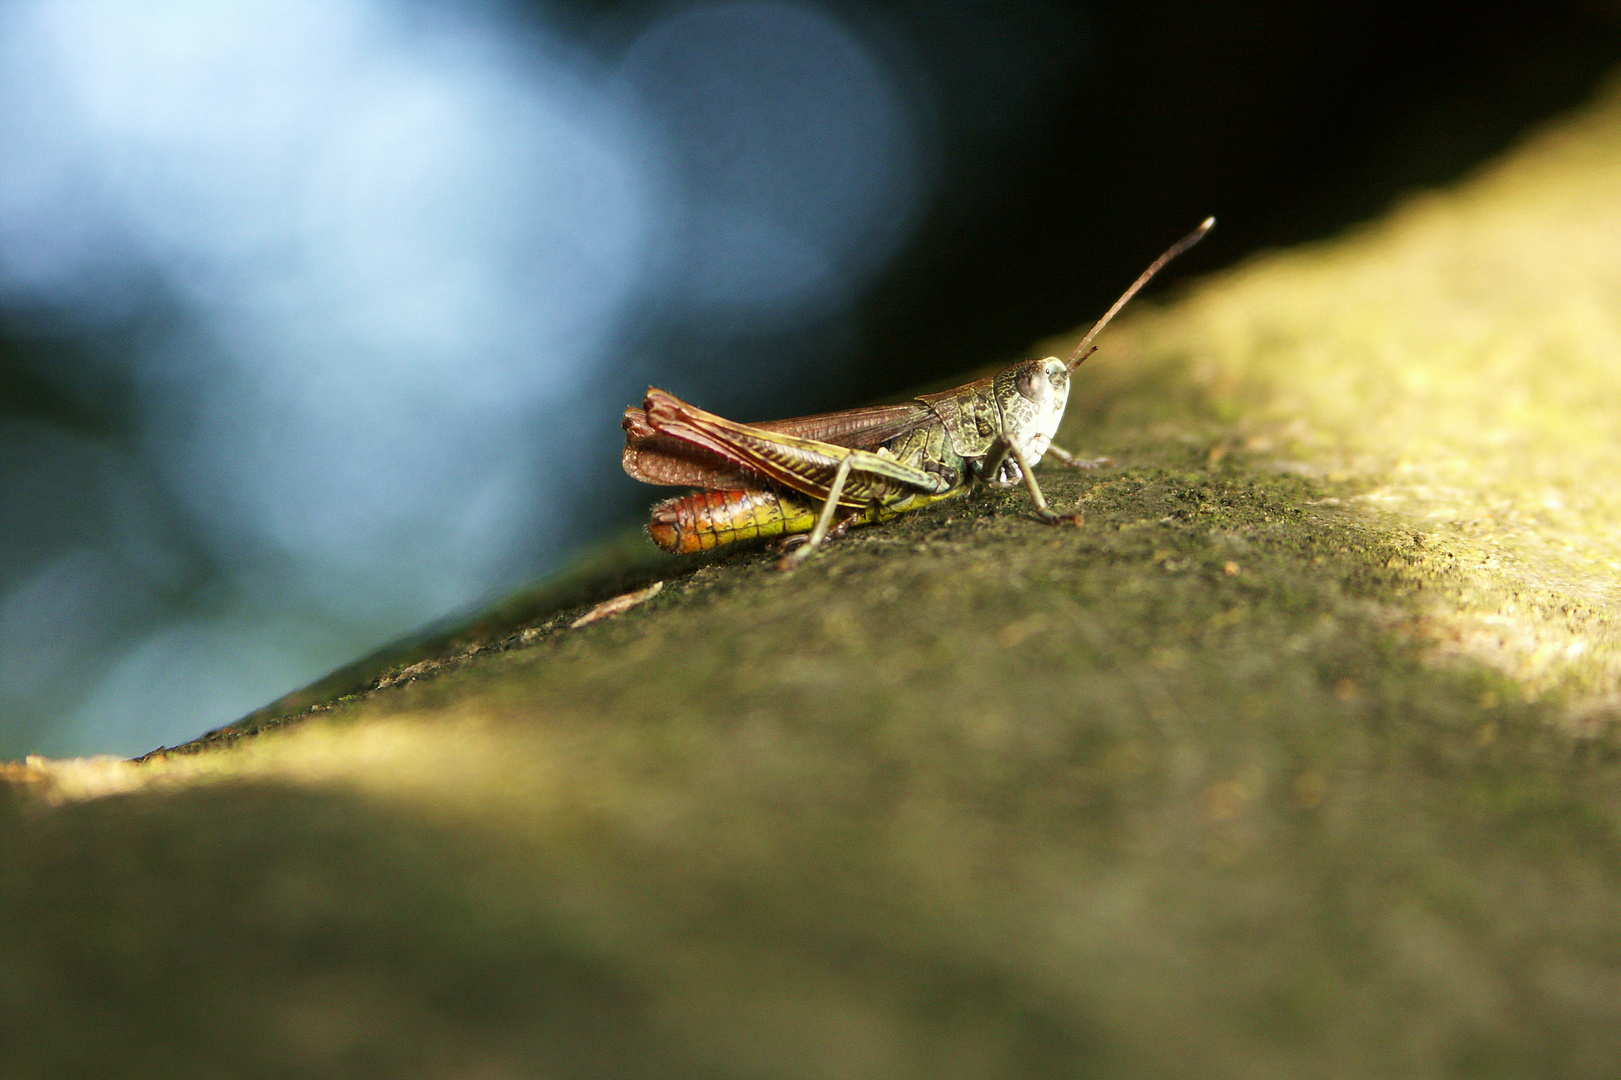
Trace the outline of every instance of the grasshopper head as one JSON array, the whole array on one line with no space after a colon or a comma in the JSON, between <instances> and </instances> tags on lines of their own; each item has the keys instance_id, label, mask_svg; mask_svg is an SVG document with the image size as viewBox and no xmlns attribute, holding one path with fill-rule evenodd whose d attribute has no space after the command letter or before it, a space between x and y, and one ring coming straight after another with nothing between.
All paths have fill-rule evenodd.
<instances>
[{"instance_id":1,"label":"grasshopper head","mask_svg":"<svg viewBox=\"0 0 1621 1080\"><path fill-rule=\"evenodd\" d=\"M1069 391L1069 367L1055 356L1014 365L1003 371L996 381L996 397L1002 413L1003 431L1009 442L1018 445L1031 465L1036 464L1048 449L1062 419Z\"/></svg>"}]
</instances>

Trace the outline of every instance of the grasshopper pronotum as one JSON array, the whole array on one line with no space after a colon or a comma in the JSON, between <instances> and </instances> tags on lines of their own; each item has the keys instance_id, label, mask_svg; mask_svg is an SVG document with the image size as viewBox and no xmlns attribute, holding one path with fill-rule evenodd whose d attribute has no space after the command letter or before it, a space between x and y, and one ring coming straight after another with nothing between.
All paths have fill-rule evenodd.
<instances>
[{"instance_id":1,"label":"grasshopper pronotum","mask_svg":"<svg viewBox=\"0 0 1621 1080\"><path fill-rule=\"evenodd\" d=\"M1155 260L1087 333L1067 362L1054 357L1017 363L991 377L906 402L745 425L708 413L656 388L649 388L643 407L625 410L623 467L631 477L651 484L689 486L703 490L654 505L648 531L655 543L670 552L695 552L747 538L808 533L808 539L783 561L792 566L851 525L881 521L966 492L976 483L1004 487L1025 483L1037 518L1051 524L1065 519L1048 508L1032 469L1047 453L1077 468L1088 465L1052 444L1066 405L1071 372L1094 351L1091 342L1120 309L1168 262L1200 240L1215 222L1209 217Z\"/></svg>"}]
</instances>

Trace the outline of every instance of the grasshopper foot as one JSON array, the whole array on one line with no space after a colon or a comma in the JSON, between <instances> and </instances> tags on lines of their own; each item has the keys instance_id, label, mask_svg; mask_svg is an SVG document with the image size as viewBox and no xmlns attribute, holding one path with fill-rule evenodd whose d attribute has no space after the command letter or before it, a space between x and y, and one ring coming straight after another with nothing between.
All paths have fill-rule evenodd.
<instances>
[{"instance_id":1,"label":"grasshopper foot","mask_svg":"<svg viewBox=\"0 0 1621 1080\"><path fill-rule=\"evenodd\" d=\"M776 563L776 569L780 571L788 571L797 567L806 560L815 549L807 543L803 543L792 548Z\"/></svg>"},{"instance_id":2,"label":"grasshopper foot","mask_svg":"<svg viewBox=\"0 0 1621 1080\"><path fill-rule=\"evenodd\" d=\"M1078 512L1069 514L1060 514L1047 508L1031 510L1032 515L1037 520L1048 525L1056 525L1064 523L1070 523L1082 528L1085 524L1084 515Z\"/></svg>"}]
</instances>

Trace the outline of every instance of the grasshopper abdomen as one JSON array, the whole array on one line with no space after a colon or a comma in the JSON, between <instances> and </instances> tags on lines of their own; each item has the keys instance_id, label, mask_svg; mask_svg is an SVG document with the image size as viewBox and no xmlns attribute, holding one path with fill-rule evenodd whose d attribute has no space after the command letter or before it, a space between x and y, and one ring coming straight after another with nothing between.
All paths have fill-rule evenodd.
<instances>
[{"instance_id":1,"label":"grasshopper abdomen","mask_svg":"<svg viewBox=\"0 0 1621 1080\"><path fill-rule=\"evenodd\" d=\"M655 544L669 552L683 554L701 552L735 541L811 531L816 521L817 509L811 503L765 488L740 490L701 491L663 501L652 508L648 531Z\"/></svg>"}]
</instances>

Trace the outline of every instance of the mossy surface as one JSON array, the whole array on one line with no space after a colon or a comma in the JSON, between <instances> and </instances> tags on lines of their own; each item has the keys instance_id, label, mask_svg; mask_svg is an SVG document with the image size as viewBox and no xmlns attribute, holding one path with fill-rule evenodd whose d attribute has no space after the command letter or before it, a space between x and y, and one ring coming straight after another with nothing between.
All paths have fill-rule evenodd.
<instances>
[{"instance_id":1,"label":"mossy surface","mask_svg":"<svg viewBox=\"0 0 1621 1080\"><path fill-rule=\"evenodd\" d=\"M1621 94L1613 94L1457 190L1421 198L1350 238L1253 261L1111 331L1080 379L1063 444L1115 462L1090 475L1043 470L1050 500L1085 522L1046 528L1027 517L1023 492L991 493L855 532L790 575L759 549L681 561L622 546L568 578L335 678L194 746L145 761L12 765L0 804L0 1038L6 1075L831 1076L1600 1076L1621 1055L1621 195ZM664 589L621 615L574 628L590 603L659 580Z\"/></svg>"}]
</instances>

